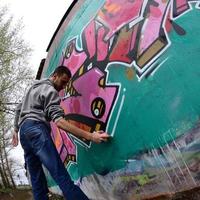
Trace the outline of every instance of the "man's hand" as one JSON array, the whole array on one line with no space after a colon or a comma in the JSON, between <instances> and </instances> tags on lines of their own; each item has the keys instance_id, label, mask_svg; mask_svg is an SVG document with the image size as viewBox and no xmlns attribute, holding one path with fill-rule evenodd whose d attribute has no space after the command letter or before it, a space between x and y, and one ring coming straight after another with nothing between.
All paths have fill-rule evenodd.
<instances>
[{"instance_id":1,"label":"man's hand","mask_svg":"<svg viewBox=\"0 0 200 200\"><path fill-rule=\"evenodd\" d=\"M96 131L92 133L92 136L91 141L95 142L96 143L106 142L109 138L110 137L106 132L102 131Z\"/></svg>"},{"instance_id":2,"label":"man's hand","mask_svg":"<svg viewBox=\"0 0 200 200\"><path fill-rule=\"evenodd\" d=\"M18 132L14 131L13 134L12 140L12 144L15 148L18 144Z\"/></svg>"}]
</instances>

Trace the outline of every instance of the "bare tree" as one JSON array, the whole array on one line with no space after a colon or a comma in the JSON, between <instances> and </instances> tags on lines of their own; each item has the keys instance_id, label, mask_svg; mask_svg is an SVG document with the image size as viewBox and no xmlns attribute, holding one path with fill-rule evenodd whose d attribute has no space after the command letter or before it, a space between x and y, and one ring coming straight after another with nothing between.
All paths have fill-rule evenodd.
<instances>
[{"instance_id":1,"label":"bare tree","mask_svg":"<svg viewBox=\"0 0 200 200\"><path fill-rule=\"evenodd\" d=\"M13 117L16 105L22 97L27 86L32 82L33 78L33 74L32 70L28 66L28 61L30 56L31 50L28 44L24 41L23 36L23 31L22 20L14 24L13 17L9 15L7 7L3 7L2 8L0 4L0 186L5 187L15 187L15 181L14 183L13 173L16 169L12 169L14 161L9 158L9 153L12 148L10 145L10 131L9 131L12 126Z\"/></svg>"},{"instance_id":2,"label":"bare tree","mask_svg":"<svg viewBox=\"0 0 200 200\"><path fill-rule=\"evenodd\" d=\"M30 48L23 39L22 31L23 29L22 23L20 20L17 24L13 24L13 17L7 15L8 11L6 7L2 7L4 8L0 8L0 111L3 112L12 114L14 110L13 108L22 94L25 86L29 81L33 79L32 71L28 66L28 60L30 56L31 49Z\"/></svg>"}]
</instances>

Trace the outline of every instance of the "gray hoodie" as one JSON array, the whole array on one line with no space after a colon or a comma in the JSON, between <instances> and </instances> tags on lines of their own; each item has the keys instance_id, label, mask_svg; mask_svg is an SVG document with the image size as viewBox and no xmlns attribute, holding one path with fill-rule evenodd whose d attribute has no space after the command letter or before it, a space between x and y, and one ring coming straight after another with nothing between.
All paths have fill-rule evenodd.
<instances>
[{"instance_id":1,"label":"gray hoodie","mask_svg":"<svg viewBox=\"0 0 200 200\"><path fill-rule=\"evenodd\" d=\"M49 79L45 79L43 80L35 81L35 83L30 87L23 100L16 108L14 124L14 128L17 132L19 129L19 127L25 119L31 119L44 122L48 125L51 120L55 122L59 119L64 117L64 112L60 105L60 103L61 99L60 99L58 91L54 88L52 81Z\"/></svg>"}]
</instances>

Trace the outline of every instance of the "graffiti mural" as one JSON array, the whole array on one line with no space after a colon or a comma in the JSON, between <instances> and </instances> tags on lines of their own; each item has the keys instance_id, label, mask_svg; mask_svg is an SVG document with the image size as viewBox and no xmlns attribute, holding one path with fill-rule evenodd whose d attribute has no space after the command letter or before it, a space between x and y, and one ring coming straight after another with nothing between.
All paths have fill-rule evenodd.
<instances>
[{"instance_id":1,"label":"graffiti mural","mask_svg":"<svg viewBox=\"0 0 200 200\"><path fill-rule=\"evenodd\" d=\"M65 112L65 119L83 129L91 132L99 130L106 130L112 137L108 143L97 145L83 139L74 136L59 129L52 122L52 137L62 160L73 179L77 181L90 198L95 199L100 195L104 199L133 199L166 192L175 192L187 188L195 187L200 185L199 151L200 133L199 125L200 107L200 95L195 95L200 88L199 71L199 61L200 29L198 22L200 18L200 1L180 0L103 0L94 1L86 0L84 1L75 1L74 6L62 22L48 48L48 53L43 71L43 76L49 76L56 66L61 65L69 67L72 73L72 77L67 87L60 94L62 101L61 105ZM50 188L55 184L49 179Z\"/></svg>"}]
</instances>

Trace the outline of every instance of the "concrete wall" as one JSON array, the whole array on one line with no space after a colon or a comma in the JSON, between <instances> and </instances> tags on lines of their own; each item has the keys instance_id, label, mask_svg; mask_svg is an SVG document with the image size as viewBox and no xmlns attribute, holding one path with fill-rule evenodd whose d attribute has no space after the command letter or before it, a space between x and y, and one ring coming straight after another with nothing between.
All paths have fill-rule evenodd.
<instances>
[{"instance_id":1,"label":"concrete wall","mask_svg":"<svg viewBox=\"0 0 200 200\"><path fill-rule=\"evenodd\" d=\"M200 1L178 0L83 0L77 2L60 27L49 49L42 76L49 76L56 66L61 64L67 66L71 69L73 77L65 90L59 94L63 97L62 106L65 111L67 120L80 127L91 132L95 130L106 130L113 138L107 143L97 145L71 135L60 130L52 123L52 135L59 153L71 176L91 198L96 200L133 199L152 196L170 192L175 192L200 185L200 156L199 152L200 144L199 118L200 114L200 29ZM49 184L51 188L56 185L49 176Z\"/></svg>"}]
</instances>

